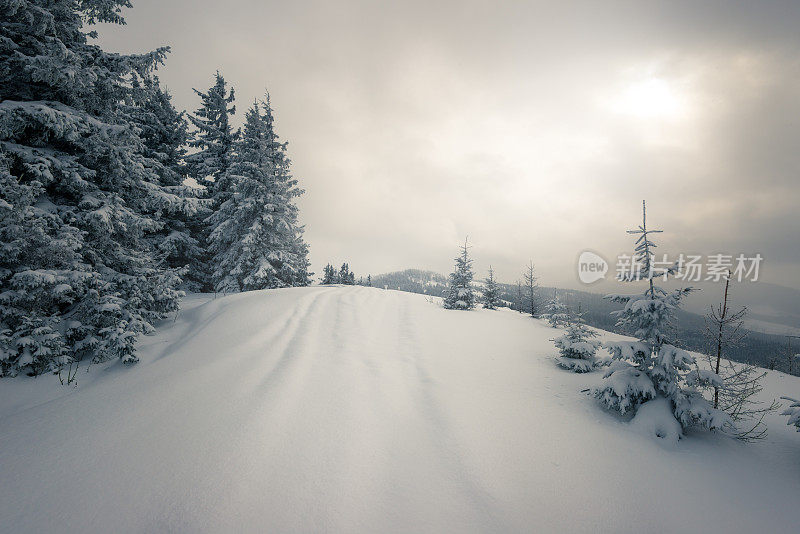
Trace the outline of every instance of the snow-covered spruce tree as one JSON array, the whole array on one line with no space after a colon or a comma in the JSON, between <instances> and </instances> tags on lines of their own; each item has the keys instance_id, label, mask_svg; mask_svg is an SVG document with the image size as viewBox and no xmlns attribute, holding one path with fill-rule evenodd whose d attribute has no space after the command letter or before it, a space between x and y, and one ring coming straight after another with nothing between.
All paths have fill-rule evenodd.
<instances>
[{"instance_id":1,"label":"snow-covered spruce tree","mask_svg":"<svg viewBox=\"0 0 800 534\"><path fill-rule=\"evenodd\" d=\"M489 266L488 276L485 278L482 293L483 308L493 310L497 308L502 302L499 295L499 287L494 277L493 267Z\"/></svg>"},{"instance_id":2,"label":"snow-covered spruce tree","mask_svg":"<svg viewBox=\"0 0 800 534\"><path fill-rule=\"evenodd\" d=\"M555 339L554 344L559 350L560 356L556 357L556 363L563 368L580 373L592 371L599 365L595 355L597 350L600 346L600 342L594 339L598 335L595 331L586 326L580 311L568 316L565 334Z\"/></svg>"},{"instance_id":3,"label":"snow-covered spruce tree","mask_svg":"<svg viewBox=\"0 0 800 534\"><path fill-rule=\"evenodd\" d=\"M294 238L292 248L292 253L295 259L293 278L293 286L298 287L310 286L314 273L309 270L311 263L308 258L309 252L309 246L304 237L304 226L298 226Z\"/></svg>"},{"instance_id":4,"label":"snow-covered spruce tree","mask_svg":"<svg viewBox=\"0 0 800 534\"><path fill-rule=\"evenodd\" d=\"M195 151L184 157L187 175L195 180L201 188L199 194L207 202L204 207L208 209L191 221L190 229L193 237L197 240L202 251L200 259L191 263L190 278L201 290L210 291L215 289L213 279L214 265L210 262L213 255L209 250L210 213L218 210L223 203L231 196L232 185L227 172L230 166L234 144L241 134L239 130L234 130L231 124L231 116L236 113L235 92L232 86L229 91L224 77L217 70L214 85L205 92L192 89L201 99L201 104L194 114L187 117L194 128L190 133L188 144Z\"/></svg>"},{"instance_id":5,"label":"snow-covered spruce tree","mask_svg":"<svg viewBox=\"0 0 800 534\"><path fill-rule=\"evenodd\" d=\"M146 79L169 50L164 48L140 56L112 54L89 42L96 34L83 32L84 23L124 23L119 11L129 3L125 0L85 0L76 2L2 1L0 27L0 376L38 374L84 358L99 361L120 357L124 363L136 362L135 341L140 333L152 331L152 322L177 309L180 293L175 290L180 280L175 272L161 267L148 236L163 230L160 214L180 209L185 200L164 187L125 104L130 100L133 81Z\"/></svg>"},{"instance_id":6,"label":"snow-covered spruce tree","mask_svg":"<svg viewBox=\"0 0 800 534\"><path fill-rule=\"evenodd\" d=\"M213 279L215 290L223 292L234 292L270 288L307 285L307 248L302 239L303 227L298 224L298 210L293 200L303 193L290 173L290 161L286 155L287 143L279 142L275 130L272 110L268 96L265 101L255 102L246 114L242 137L234 144L234 156L224 179L230 183L230 195L208 219L211 229L209 236L209 249L212 254Z\"/></svg>"},{"instance_id":7,"label":"snow-covered spruce tree","mask_svg":"<svg viewBox=\"0 0 800 534\"><path fill-rule=\"evenodd\" d=\"M171 95L161 87L157 76L135 81L132 88L129 109L131 120L138 128L144 147L144 153L153 165L152 170L159 176L161 185L168 191L183 199L183 204L180 209L164 210L161 214L163 229L152 236L160 257L168 267L182 270L182 276L188 289L198 291L207 288L207 277L205 255L201 244L202 222L210 213L205 200L199 198L201 189L184 185L187 170L183 164L188 136L188 126L184 112L177 112L171 101Z\"/></svg>"},{"instance_id":8,"label":"snow-covered spruce tree","mask_svg":"<svg viewBox=\"0 0 800 534\"><path fill-rule=\"evenodd\" d=\"M552 299L547 304L545 309L546 313L544 316L552 327L557 328L566 325L568 325L571 319L569 309L558 297L556 291L554 290Z\"/></svg>"},{"instance_id":9,"label":"snow-covered spruce tree","mask_svg":"<svg viewBox=\"0 0 800 534\"><path fill-rule=\"evenodd\" d=\"M472 285L473 276L472 267L472 259L469 258L467 240L461 248L461 253L455 259L455 268L454 272L450 274L448 287L445 291L443 306L447 309L470 310L475 307L475 297Z\"/></svg>"},{"instance_id":10,"label":"snow-covered spruce tree","mask_svg":"<svg viewBox=\"0 0 800 534\"><path fill-rule=\"evenodd\" d=\"M187 117L195 129L191 135L189 146L198 150L185 158L189 176L193 177L199 184L208 188L207 197L214 199L214 209L218 208L228 197L231 184L226 181L227 171L231 163L232 149L241 132L234 130L230 122L230 117L236 113L234 88L232 86L229 92L224 78L217 70L214 85L206 92L192 89L201 99L201 105L194 114Z\"/></svg>"},{"instance_id":11,"label":"snow-covered spruce tree","mask_svg":"<svg viewBox=\"0 0 800 534\"><path fill-rule=\"evenodd\" d=\"M343 263L339 271L338 279L338 283L346 285L355 285L355 277L354 272L351 271L348 263Z\"/></svg>"},{"instance_id":12,"label":"snow-covered spruce tree","mask_svg":"<svg viewBox=\"0 0 800 534\"><path fill-rule=\"evenodd\" d=\"M624 275L620 279L627 282L646 281L648 288L640 295L608 295L609 300L626 304L625 308L614 313L618 318L617 326L631 328L638 340L607 342L603 344L615 361L605 375L604 383L594 391L595 395L607 407L625 413L638 410L641 404L660 398L667 399L672 414L684 429L696 425L709 429L718 429L730 423L730 417L722 411L714 408L703 396L698 387L721 386L722 382L718 375L710 371L691 370L696 361L689 353L671 344L668 335L671 321L683 298L691 292L693 288L685 288L667 292L653 283L656 277L674 274L674 267L656 273L653 265L655 244L650 240L651 234L661 232L647 229L645 207L643 202L643 221L639 229L627 232L639 236L636 242L635 256L641 267L639 271Z\"/></svg>"},{"instance_id":13,"label":"snow-covered spruce tree","mask_svg":"<svg viewBox=\"0 0 800 534\"><path fill-rule=\"evenodd\" d=\"M800 401L790 397L780 397L784 400L788 401L789 405L781 414L789 417L787 424L791 426L794 425L800 433Z\"/></svg>"},{"instance_id":14,"label":"snow-covered spruce tree","mask_svg":"<svg viewBox=\"0 0 800 534\"><path fill-rule=\"evenodd\" d=\"M336 269L330 263L325 266L323 273L323 277L320 283L324 285L334 284L338 283L338 273Z\"/></svg>"}]
</instances>

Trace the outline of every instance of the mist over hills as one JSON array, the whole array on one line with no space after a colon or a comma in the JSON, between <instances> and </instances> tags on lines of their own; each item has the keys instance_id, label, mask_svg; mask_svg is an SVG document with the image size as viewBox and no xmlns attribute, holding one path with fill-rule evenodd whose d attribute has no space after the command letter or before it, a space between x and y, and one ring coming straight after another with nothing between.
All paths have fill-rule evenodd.
<instances>
[{"instance_id":1,"label":"mist over hills","mask_svg":"<svg viewBox=\"0 0 800 534\"><path fill-rule=\"evenodd\" d=\"M735 308L747 307L748 311L745 323L751 330L773 334L800 334L800 291L789 287L759 281L755 282L744 281L740 282L732 281L729 292L729 296ZM722 295L722 282L703 281L682 283L671 278L670 281L658 283L667 289L689 286L698 289L685 302L685 310L701 315L708 313L710 307L718 304ZM635 292L629 285L612 279L601 281L591 286L591 292L602 294Z\"/></svg>"}]
</instances>

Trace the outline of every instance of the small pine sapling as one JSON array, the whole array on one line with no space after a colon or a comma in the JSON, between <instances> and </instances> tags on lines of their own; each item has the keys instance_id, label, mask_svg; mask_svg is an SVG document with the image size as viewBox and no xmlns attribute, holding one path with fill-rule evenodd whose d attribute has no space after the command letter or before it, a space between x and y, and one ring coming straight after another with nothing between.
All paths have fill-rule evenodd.
<instances>
[{"instance_id":1,"label":"small pine sapling","mask_svg":"<svg viewBox=\"0 0 800 534\"><path fill-rule=\"evenodd\" d=\"M601 344L596 338L598 333L586 326L580 311L571 315L567 324L566 333L554 340L555 346L559 349L560 355L556 357L556 363L563 368L579 373L590 372L600 365L595 355Z\"/></svg>"},{"instance_id":2,"label":"small pine sapling","mask_svg":"<svg viewBox=\"0 0 800 534\"><path fill-rule=\"evenodd\" d=\"M637 411L641 404L654 400L663 405L662 399L668 401L669 410L683 429L692 426L699 426L708 429L720 429L732 422L724 411L714 408L703 396L699 388L720 387L724 384L716 373L707 370L690 372L696 363L692 355L670 343L668 335L674 315L684 297L691 292L693 288L685 288L668 292L653 283L656 277L666 278L676 272L676 266L655 269L655 245L650 239L650 235L661 231L647 229L645 205L643 201L643 221L640 227L627 233L639 235L636 244L635 255L639 268L621 276L619 280L629 282L646 281L648 286L644 293L637 295L608 295L609 300L626 304L625 308L614 313L618 318L617 326L630 328L639 340L607 342L603 344L614 361L605 375L603 384L594 391L595 396L608 408L616 410L623 414Z\"/></svg>"},{"instance_id":3,"label":"small pine sapling","mask_svg":"<svg viewBox=\"0 0 800 534\"><path fill-rule=\"evenodd\" d=\"M706 338L713 349L707 356L708 365L720 378L723 384L709 387L713 394L713 408L726 412L731 417L731 424L725 426L724 431L742 441L751 441L766 438L767 428L763 421L765 415L777 409L779 405L774 400L769 404L755 399L763 389L761 382L766 373L755 366L745 363L735 363L728 359L723 358L726 351L740 343L748 333L743 327L743 321L747 311L745 307L733 313L730 304L730 279L731 275L730 270L726 278L722 301L706 315Z\"/></svg>"},{"instance_id":4,"label":"small pine sapling","mask_svg":"<svg viewBox=\"0 0 800 534\"><path fill-rule=\"evenodd\" d=\"M501 300L499 296L499 288L494 276L492 267L490 265L487 278L484 280L483 295L483 308L493 310L497 308L501 304Z\"/></svg>"},{"instance_id":5,"label":"small pine sapling","mask_svg":"<svg viewBox=\"0 0 800 534\"><path fill-rule=\"evenodd\" d=\"M536 317L539 312L538 295L538 279L535 273L533 261L530 261L523 276L525 293L524 300L526 309L532 317Z\"/></svg>"},{"instance_id":6,"label":"small pine sapling","mask_svg":"<svg viewBox=\"0 0 800 534\"><path fill-rule=\"evenodd\" d=\"M553 328L557 328L563 326L568 325L571 319L568 307L559 299L556 291L554 290L552 299L546 304L546 312L543 316Z\"/></svg>"},{"instance_id":7,"label":"small pine sapling","mask_svg":"<svg viewBox=\"0 0 800 534\"><path fill-rule=\"evenodd\" d=\"M472 283L473 278L472 265L472 259L469 258L467 240L461 248L461 253L455 259L455 268L454 272L450 274L448 287L445 293L443 305L445 309L470 310L475 307L475 298Z\"/></svg>"}]
</instances>

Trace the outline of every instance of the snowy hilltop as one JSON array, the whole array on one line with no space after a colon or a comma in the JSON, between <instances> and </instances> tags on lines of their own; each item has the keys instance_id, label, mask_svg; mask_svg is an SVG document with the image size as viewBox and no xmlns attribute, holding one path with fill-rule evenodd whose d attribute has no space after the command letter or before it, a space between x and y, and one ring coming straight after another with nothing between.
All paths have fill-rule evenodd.
<instances>
[{"instance_id":1,"label":"snowy hilltop","mask_svg":"<svg viewBox=\"0 0 800 534\"><path fill-rule=\"evenodd\" d=\"M573 374L556 365L553 339L565 333L543 321L505 309L452 313L421 295L357 286L330 286L255 291L222 297L189 295L179 316L162 323L156 335L142 339L136 371L124 369L119 361L105 362L78 374L78 388L53 386L54 376L2 382L0 392L0 532L272 531L277 532L797 532L792 510L800 491L800 435L778 412L767 415L768 438L748 445L713 432L692 432L675 444L652 437L657 418L637 417L638 424L601 407L588 393L602 383L603 371ZM761 396L770 399L785 395L800 398L800 378L768 371ZM598 341L625 341L622 336L599 331Z\"/></svg>"}]
</instances>

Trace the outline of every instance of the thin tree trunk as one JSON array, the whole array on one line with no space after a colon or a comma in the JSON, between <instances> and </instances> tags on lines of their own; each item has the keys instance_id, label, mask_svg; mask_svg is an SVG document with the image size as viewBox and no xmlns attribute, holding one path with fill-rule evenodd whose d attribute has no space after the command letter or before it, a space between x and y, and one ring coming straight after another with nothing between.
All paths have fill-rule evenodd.
<instances>
[{"instance_id":1,"label":"thin tree trunk","mask_svg":"<svg viewBox=\"0 0 800 534\"><path fill-rule=\"evenodd\" d=\"M730 278L730 270L726 281L723 300L720 310L718 326L717 348L715 372L718 375L720 371L721 356L723 341L723 330L728 308L727 304L728 298L728 293ZM717 409L719 402L719 388L714 386L714 408Z\"/></svg>"}]
</instances>

